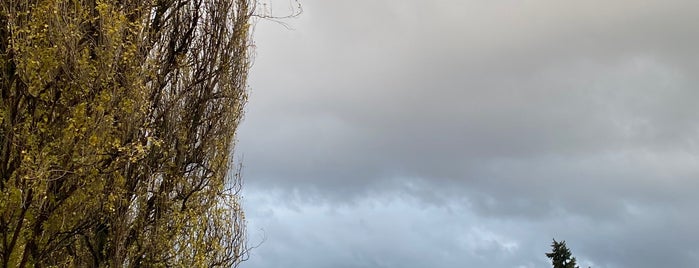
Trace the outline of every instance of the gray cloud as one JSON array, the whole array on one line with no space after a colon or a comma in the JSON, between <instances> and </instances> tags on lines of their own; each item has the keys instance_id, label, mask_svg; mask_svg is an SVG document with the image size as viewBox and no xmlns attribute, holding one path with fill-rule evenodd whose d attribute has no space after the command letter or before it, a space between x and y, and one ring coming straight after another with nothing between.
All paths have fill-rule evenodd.
<instances>
[{"instance_id":1,"label":"gray cloud","mask_svg":"<svg viewBox=\"0 0 699 268\"><path fill-rule=\"evenodd\" d=\"M255 197L245 202L252 214L251 225L267 229L269 238L250 263L251 267L499 267L540 267L547 262L543 255L552 236L568 240L577 256L595 267L697 267L699 234L691 230L699 221L692 213L699 187L699 123L697 119L699 58L699 30L695 14L699 7L695 1L490 1L382 1L304 1L305 14L289 22L296 30L290 31L264 20L257 25L257 56L251 79L252 95L237 152L243 155L248 194ZM394 219L404 223L392 230Z\"/></svg>"}]
</instances>

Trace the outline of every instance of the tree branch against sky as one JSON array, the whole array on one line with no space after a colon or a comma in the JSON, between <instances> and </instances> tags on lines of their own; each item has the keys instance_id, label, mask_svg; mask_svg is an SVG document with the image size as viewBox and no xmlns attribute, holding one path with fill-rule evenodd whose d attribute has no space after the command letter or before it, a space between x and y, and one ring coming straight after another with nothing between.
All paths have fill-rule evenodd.
<instances>
[{"instance_id":1,"label":"tree branch against sky","mask_svg":"<svg viewBox=\"0 0 699 268\"><path fill-rule=\"evenodd\" d=\"M234 169L231 156L237 128L246 99L247 76L250 65L250 24L255 4L254 0L127 0L121 1L71 0L37 0L23 1L3 0L0 5L0 85L2 96L0 107L0 261L3 267L57 266L151 266L234 267L247 257L245 216L239 204L240 177Z\"/></svg>"}]
</instances>

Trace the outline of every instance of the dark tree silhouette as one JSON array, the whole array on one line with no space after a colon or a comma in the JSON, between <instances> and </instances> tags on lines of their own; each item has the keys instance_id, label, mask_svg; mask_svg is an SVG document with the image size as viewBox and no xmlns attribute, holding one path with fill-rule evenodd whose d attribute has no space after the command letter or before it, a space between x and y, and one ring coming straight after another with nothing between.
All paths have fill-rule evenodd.
<instances>
[{"instance_id":1,"label":"dark tree silhouette","mask_svg":"<svg viewBox=\"0 0 699 268\"><path fill-rule=\"evenodd\" d=\"M576 264L576 259L572 255L571 251L567 247L565 241L558 242L553 238L552 248L552 252L545 254L552 262L553 268L580 268Z\"/></svg>"}]
</instances>

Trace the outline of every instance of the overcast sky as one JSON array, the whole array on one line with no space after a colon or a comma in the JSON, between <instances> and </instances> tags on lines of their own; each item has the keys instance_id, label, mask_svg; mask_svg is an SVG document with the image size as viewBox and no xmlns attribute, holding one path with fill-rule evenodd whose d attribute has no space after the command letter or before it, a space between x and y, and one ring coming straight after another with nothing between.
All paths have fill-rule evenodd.
<instances>
[{"instance_id":1,"label":"overcast sky","mask_svg":"<svg viewBox=\"0 0 699 268\"><path fill-rule=\"evenodd\" d=\"M550 250L551 239L566 240L581 267L606 268L699 268L699 0L662 0L360 0L350 1L302 0L304 12L299 18L284 20L293 30L271 21L259 21L255 30L256 58L250 77L251 94L235 154L244 160L244 194L251 244L263 242L243 268L352 268L551 267L544 253ZM277 0L270 5L277 16L288 12L289 2Z\"/></svg>"}]
</instances>

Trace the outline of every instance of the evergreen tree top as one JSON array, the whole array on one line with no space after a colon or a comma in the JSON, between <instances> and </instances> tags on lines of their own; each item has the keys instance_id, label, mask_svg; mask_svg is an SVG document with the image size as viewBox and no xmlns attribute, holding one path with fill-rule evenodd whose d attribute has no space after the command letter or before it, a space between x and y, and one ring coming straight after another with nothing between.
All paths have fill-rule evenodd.
<instances>
[{"instance_id":1,"label":"evergreen tree top","mask_svg":"<svg viewBox=\"0 0 699 268\"><path fill-rule=\"evenodd\" d=\"M554 239L551 245L553 251L545 254L552 262L553 268L579 268L576 263L576 259L572 255L571 251L567 247L565 241L561 241L559 242Z\"/></svg>"}]
</instances>

